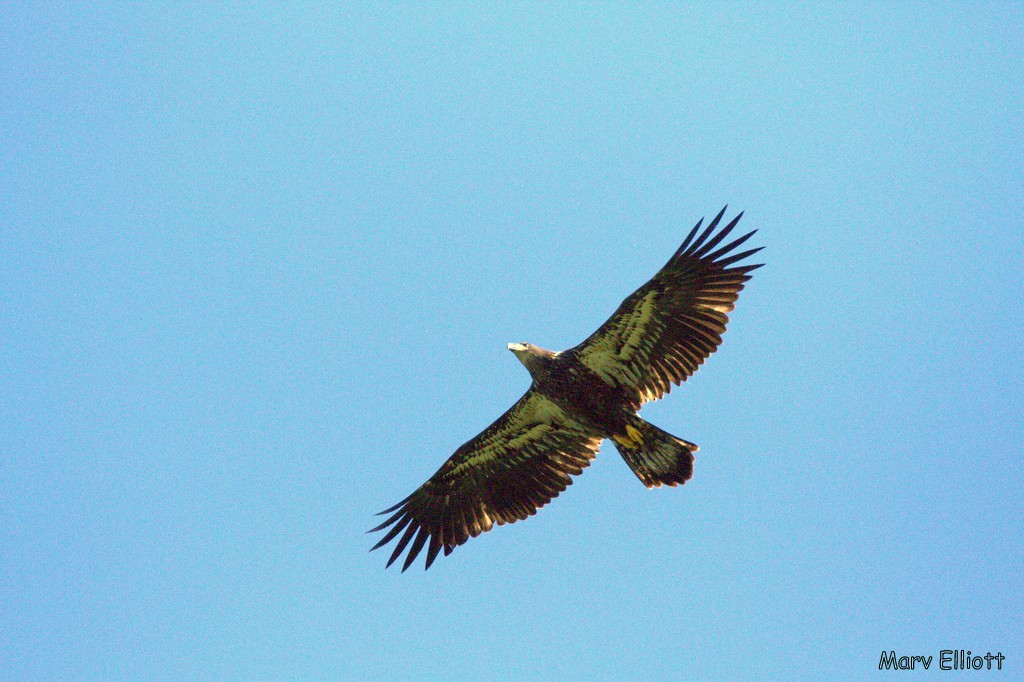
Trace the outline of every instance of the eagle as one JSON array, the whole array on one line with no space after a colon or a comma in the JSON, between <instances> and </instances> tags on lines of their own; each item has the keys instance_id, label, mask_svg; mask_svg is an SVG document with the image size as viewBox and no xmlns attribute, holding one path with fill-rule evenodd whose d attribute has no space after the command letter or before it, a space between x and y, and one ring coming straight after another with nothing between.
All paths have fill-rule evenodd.
<instances>
[{"instance_id":1,"label":"eagle","mask_svg":"<svg viewBox=\"0 0 1024 682\"><path fill-rule=\"evenodd\" d=\"M725 207L702 231L703 217L666 264L653 277L625 299L612 316L581 344L557 353L525 342L507 345L531 374L532 382L525 394L493 424L457 449L433 476L406 498L378 515L393 514L369 533L388 530L371 552L400 537L387 563L388 568L409 548L401 572L407 570L426 545L425 569L429 568L441 550L446 554L494 526L526 519L567 488L595 457L603 439L610 439L629 467L647 488L683 484L691 478L697 445L669 434L638 415L643 403L658 399L691 376L719 346L737 296L759 264L738 264L764 247L735 252L756 230L720 246L742 217L742 212L719 230Z\"/></svg>"}]
</instances>

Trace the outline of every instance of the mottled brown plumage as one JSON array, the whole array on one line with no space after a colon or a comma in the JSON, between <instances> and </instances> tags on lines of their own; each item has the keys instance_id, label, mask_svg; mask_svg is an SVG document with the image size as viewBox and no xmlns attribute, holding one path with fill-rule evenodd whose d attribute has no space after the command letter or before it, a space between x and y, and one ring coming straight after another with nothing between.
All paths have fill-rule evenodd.
<instances>
[{"instance_id":1,"label":"mottled brown plumage","mask_svg":"<svg viewBox=\"0 0 1024 682\"><path fill-rule=\"evenodd\" d=\"M658 399L693 374L721 343L730 312L751 271L761 265L734 265L761 249L732 254L754 231L720 247L743 213L716 233L725 209L702 231L700 220L674 255L654 277L630 295L598 330L576 347L557 353L526 344L508 345L530 372L533 382L521 399L482 433L460 447L425 484L383 514L394 514L370 532L389 529L373 550L399 538L387 565L393 564L408 546L403 572L426 546L426 569L441 551L449 555L457 545L498 525L526 518L564 490L595 456L602 439L610 437L631 469L647 487L682 484L691 477L695 445L673 436L640 418L637 412L645 402Z\"/></svg>"}]
</instances>

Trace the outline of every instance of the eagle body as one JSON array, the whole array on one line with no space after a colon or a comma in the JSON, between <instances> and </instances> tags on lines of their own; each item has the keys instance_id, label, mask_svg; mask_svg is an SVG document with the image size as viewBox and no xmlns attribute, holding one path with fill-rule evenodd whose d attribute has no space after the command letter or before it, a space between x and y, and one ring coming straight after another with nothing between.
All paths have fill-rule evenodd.
<instances>
[{"instance_id":1,"label":"eagle body","mask_svg":"<svg viewBox=\"0 0 1024 682\"><path fill-rule=\"evenodd\" d=\"M625 299L613 315L581 344L557 353L523 342L507 346L531 373L531 387L506 413L477 436L460 446L435 474L408 497L380 514L393 514L370 532L389 529L373 550L399 538L388 567L409 547L402 571L406 570L429 541L425 565L428 569L441 550L447 555L469 539L498 525L524 519L558 495L592 462L603 439L610 439L630 468L647 487L676 486L691 479L696 445L668 433L638 416L643 403L660 398L687 378L717 349L740 291L757 265L734 265L761 249L733 253L754 231L719 247L743 214L719 229L725 208L702 231L700 220L674 255L654 277Z\"/></svg>"},{"instance_id":2,"label":"eagle body","mask_svg":"<svg viewBox=\"0 0 1024 682\"><path fill-rule=\"evenodd\" d=\"M570 352L555 353L527 343L509 344L509 348L530 371L533 382L531 389L545 396L574 420L606 438L625 433L625 428L637 409L631 409L628 393L620 387L608 382L579 362L577 356Z\"/></svg>"}]
</instances>

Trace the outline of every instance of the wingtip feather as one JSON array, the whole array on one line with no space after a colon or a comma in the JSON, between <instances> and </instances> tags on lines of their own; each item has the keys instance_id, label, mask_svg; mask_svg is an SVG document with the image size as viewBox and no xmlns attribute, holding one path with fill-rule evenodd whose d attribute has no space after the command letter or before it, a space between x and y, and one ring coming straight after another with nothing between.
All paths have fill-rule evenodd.
<instances>
[{"instance_id":1,"label":"wingtip feather","mask_svg":"<svg viewBox=\"0 0 1024 682\"><path fill-rule=\"evenodd\" d=\"M411 494L391 507L375 514L377 516L384 515L392 512L396 510L403 505L410 499Z\"/></svg>"},{"instance_id":2,"label":"wingtip feather","mask_svg":"<svg viewBox=\"0 0 1024 682\"><path fill-rule=\"evenodd\" d=\"M674 254L670 261L670 262L686 251L694 237L702 225L704 219L702 216L689 233L684 241Z\"/></svg>"},{"instance_id":3,"label":"wingtip feather","mask_svg":"<svg viewBox=\"0 0 1024 682\"><path fill-rule=\"evenodd\" d=\"M417 529L416 524L410 524L396 546L386 565L386 568L390 567L399 557L413 536Z\"/></svg>"},{"instance_id":4,"label":"wingtip feather","mask_svg":"<svg viewBox=\"0 0 1024 682\"><path fill-rule=\"evenodd\" d=\"M429 535L429 533L426 528L421 526L415 540L409 550L401 571L403 573L410 567L422 549Z\"/></svg>"},{"instance_id":5,"label":"wingtip feather","mask_svg":"<svg viewBox=\"0 0 1024 682\"><path fill-rule=\"evenodd\" d=\"M702 248L706 239L714 232L721 220L727 208L727 206L722 209L701 233L685 252L685 255L692 255Z\"/></svg>"},{"instance_id":6,"label":"wingtip feather","mask_svg":"<svg viewBox=\"0 0 1024 682\"><path fill-rule=\"evenodd\" d=\"M711 236L711 239L693 253L692 255L699 258L704 259L708 253L713 249L727 236L728 236L738 223L743 214L742 211L722 229L718 233ZM710 257L706 257L710 260L714 259Z\"/></svg>"}]
</instances>

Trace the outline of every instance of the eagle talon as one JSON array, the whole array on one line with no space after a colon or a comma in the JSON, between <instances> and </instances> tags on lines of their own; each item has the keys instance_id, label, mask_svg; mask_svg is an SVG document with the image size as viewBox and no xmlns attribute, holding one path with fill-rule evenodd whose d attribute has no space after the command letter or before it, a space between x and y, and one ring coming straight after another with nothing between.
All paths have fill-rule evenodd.
<instances>
[{"instance_id":1,"label":"eagle talon","mask_svg":"<svg viewBox=\"0 0 1024 682\"><path fill-rule=\"evenodd\" d=\"M611 438L618 444L628 449L635 449L644 444L644 439L642 433L636 428L631 425L626 425L626 435L615 435Z\"/></svg>"}]
</instances>

